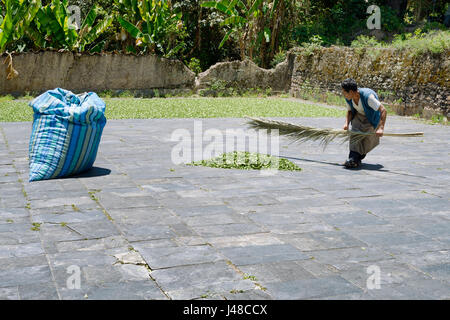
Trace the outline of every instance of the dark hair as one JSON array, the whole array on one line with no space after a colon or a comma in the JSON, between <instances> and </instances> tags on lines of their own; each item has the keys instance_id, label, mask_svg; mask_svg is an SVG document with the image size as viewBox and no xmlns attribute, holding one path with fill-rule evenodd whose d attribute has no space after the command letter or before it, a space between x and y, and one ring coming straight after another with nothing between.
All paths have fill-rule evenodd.
<instances>
[{"instance_id":1,"label":"dark hair","mask_svg":"<svg viewBox=\"0 0 450 320\"><path fill-rule=\"evenodd\" d=\"M347 92L351 91L355 91L356 92L358 88L357 85L356 81L350 78L346 79L341 83L342 90L343 89Z\"/></svg>"}]
</instances>

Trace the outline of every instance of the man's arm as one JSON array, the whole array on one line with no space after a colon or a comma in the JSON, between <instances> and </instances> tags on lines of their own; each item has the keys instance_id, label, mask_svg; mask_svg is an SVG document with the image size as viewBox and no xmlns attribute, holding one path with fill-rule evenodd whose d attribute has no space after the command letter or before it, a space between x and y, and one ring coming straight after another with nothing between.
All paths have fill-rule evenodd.
<instances>
[{"instance_id":1,"label":"man's arm","mask_svg":"<svg viewBox=\"0 0 450 320\"><path fill-rule=\"evenodd\" d=\"M383 105L380 105L379 110L381 113L380 122L377 129L376 130L376 135L380 137L382 137L383 136L385 123L386 122L387 112Z\"/></svg>"},{"instance_id":2,"label":"man's arm","mask_svg":"<svg viewBox=\"0 0 450 320\"><path fill-rule=\"evenodd\" d=\"M343 130L347 130L349 129L349 125L352 119L353 115L351 111L349 109L346 116L346 121L344 126L343 129Z\"/></svg>"}]
</instances>

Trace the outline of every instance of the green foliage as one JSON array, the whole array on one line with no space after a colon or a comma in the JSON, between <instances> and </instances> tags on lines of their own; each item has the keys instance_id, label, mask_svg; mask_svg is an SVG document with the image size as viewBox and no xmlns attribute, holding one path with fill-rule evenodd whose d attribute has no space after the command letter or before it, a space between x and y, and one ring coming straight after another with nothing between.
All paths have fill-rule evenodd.
<instances>
[{"instance_id":1,"label":"green foliage","mask_svg":"<svg viewBox=\"0 0 450 320\"><path fill-rule=\"evenodd\" d=\"M202 7L209 8L213 8L221 12L226 16L225 20L220 24L223 26L229 26L230 28L227 32L222 40L219 45L220 49L228 39L232 33L237 32L239 33L240 40L243 41L242 36L245 31L244 26L249 23L249 21L253 15L257 14L258 6L261 4L262 0L254 0L251 6L246 5L244 2L235 0L231 1L225 0L221 0L217 1L206 1L201 4ZM258 37L264 36L270 38L270 33L266 30L262 31Z\"/></svg>"},{"instance_id":2,"label":"green foliage","mask_svg":"<svg viewBox=\"0 0 450 320\"><path fill-rule=\"evenodd\" d=\"M302 43L303 50L301 52L302 56L303 55L309 56L315 54L313 53L321 48L322 48L324 42L321 36L319 35L313 35L309 40L309 42Z\"/></svg>"},{"instance_id":3,"label":"green foliage","mask_svg":"<svg viewBox=\"0 0 450 320\"><path fill-rule=\"evenodd\" d=\"M360 48L373 47L377 47L381 46L381 43L374 37L367 36L363 35L361 35L351 42L351 47L354 48Z\"/></svg>"},{"instance_id":4,"label":"green foliage","mask_svg":"<svg viewBox=\"0 0 450 320\"><path fill-rule=\"evenodd\" d=\"M88 13L78 33L74 25L69 25L69 18L70 14L68 10L69 4L67 0L54 0L49 4L39 9L36 15L36 20L31 24L27 34L34 42L35 46L42 48L50 47L60 49L84 51L86 46L94 42L111 24L113 20L113 16L108 16L104 19L99 21L94 25L98 14L99 8L95 6Z\"/></svg>"},{"instance_id":5,"label":"green foliage","mask_svg":"<svg viewBox=\"0 0 450 320\"><path fill-rule=\"evenodd\" d=\"M392 32L403 32L404 30L404 24L401 18L398 17L396 11L391 8L386 6L382 6L380 7L381 11L381 26L383 31Z\"/></svg>"},{"instance_id":6,"label":"green foliage","mask_svg":"<svg viewBox=\"0 0 450 320\"><path fill-rule=\"evenodd\" d=\"M338 109L322 107L315 105L300 103L288 100L275 98L258 98L235 97L231 98L173 98L169 99L159 98L146 99L138 98L103 98L107 106L106 113L107 119L139 119L162 118L219 118L230 117L239 118L247 115L258 117L345 117L345 111ZM0 116L0 122L32 121L33 117L33 111L28 105L28 101L21 100L1 101Z\"/></svg>"},{"instance_id":7,"label":"green foliage","mask_svg":"<svg viewBox=\"0 0 450 320\"><path fill-rule=\"evenodd\" d=\"M295 4L291 1L287 0L255 0L243 1L235 0L231 1L225 0L217 1L206 1L201 4L202 7L211 8L222 14L223 18L221 25L225 34L220 43L219 48L223 46L229 41L236 41L239 51L241 60L249 58L264 68L268 68L274 57L275 53L279 51L281 41L289 46L291 19Z\"/></svg>"},{"instance_id":8,"label":"green foliage","mask_svg":"<svg viewBox=\"0 0 450 320\"><path fill-rule=\"evenodd\" d=\"M444 24L437 22L427 22L423 27L423 32L426 33L427 33L434 30L440 30L444 31L448 29Z\"/></svg>"},{"instance_id":9,"label":"green foliage","mask_svg":"<svg viewBox=\"0 0 450 320\"><path fill-rule=\"evenodd\" d=\"M308 42L311 37L315 35L320 35L324 45L341 44L349 45L353 36L356 31L366 29L366 21L369 15L366 12L368 5L365 1L358 0L338 1L332 1L321 0L317 1L310 1L309 6L301 5L298 10L299 23L295 24L293 30L293 40L298 44ZM379 4L380 1L371 1L371 4Z\"/></svg>"},{"instance_id":10,"label":"green foliage","mask_svg":"<svg viewBox=\"0 0 450 320\"><path fill-rule=\"evenodd\" d=\"M403 33L395 35L392 43L386 43L377 41L375 38L362 35L357 37L354 41L352 41L351 47L356 48L395 48L401 50L409 50L413 56L424 54L428 52L436 54L442 53L450 49L450 31L433 31L426 33L421 30L423 29L417 28L414 33Z\"/></svg>"},{"instance_id":11,"label":"green foliage","mask_svg":"<svg viewBox=\"0 0 450 320\"><path fill-rule=\"evenodd\" d=\"M32 223L33 228L32 226L31 230L34 231L40 231L40 226L41 228L42 223Z\"/></svg>"},{"instance_id":12,"label":"green foliage","mask_svg":"<svg viewBox=\"0 0 450 320\"><path fill-rule=\"evenodd\" d=\"M448 123L447 117L443 115L439 114L433 114L430 120L432 124L443 124L447 125Z\"/></svg>"},{"instance_id":13,"label":"green foliage","mask_svg":"<svg viewBox=\"0 0 450 320\"><path fill-rule=\"evenodd\" d=\"M202 72L202 70L200 64L200 60L196 58L191 58L190 62L187 64L188 68L192 71L197 75Z\"/></svg>"},{"instance_id":14,"label":"green foliage","mask_svg":"<svg viewBox=\"0 0 450 320\"><path fill-rule=\"evenodd\" d=\"M41 0L2 0L6 8L5 16L1 18L0 33L0 54L4 51L6 46L10 43L20 40L24 35L28 27L35 17L41 5Z\"/></svg>"},{"instance_id":15,"label":"green foliage","mask_svg":"<svg viewBox=\"0 0 450 320\"><path fill-rule=\"evenodd\" d=\"M287 159L280 158L273 156L247 152L235 151L234 152L226 153L218 157L208 160L203 160L191 163L190 165L197 166L205 166L215 168L232 169L251 170L276 169L286 171L301 171L302 169Z\"/></svg>"},{"instance_id":16,"label":"green foliage","mask_svg":"<svg viewBox=\"0 0 450 320\"><path fill-rule=\"evenodd\" d=\"M11 95L7 95L5 96L1 96L0 98L0 102L13 101L14 99L15 98Z\"/></svg>"},{"instance_id":17,"label":"green foliage","mask_svg":"<svg viewBox=\"0 0 450 320\"><path fill-rule=\"evenodd\" d=\"M448 38L445 34L439 34L427 42L415 35L405 36L405 27L411 28L410 24L421 26L421 34L429 33L435 30L449 31L442 23L442 18L448 7L448 0L408 0L407 13L394 11L396 1L374 0L367 2L363 0L217 0L213 1L195 0L113 0L0 0L0 51L26 51L32 48L51 48L91 52L112 51L139 53L153 53L182 60L197 74L217 62L249 58L263 68L274 67L285 59L286 52L293 47L303 45L305 54L312 54L319 46L348 45L357 48L386 46L368 37L366 22L369 15L366 10L369 5L378 5L381 9L382 32L386 35L383 41L391 40L395 34L402 34L395 39L392 46L400 48L412 48L416 54L446 51ZM69 5L79 5L84 22L80 31L69 27L70 13L66 11Z\"/></svg>"},{"instance_id":18,"label":"green foliage","mask_svg":"<svg viewBox=\"0 0 450 320\"><path fill-rule=\"evenodd\" d=\"M280 52L276 53L272 61L271 62L270 66L273 68L274 68L280 63L284 62L287 56L285 51L278 51Z\"/></svg>"},{"instance_id":19,"label":"green foliage","mask_svg":"<svg viewBox=\"0 0 450 320\"><path fill-rule=\"evenodd\" d=\"M120 98L130 98L134 97L134 94L129 90L120 90L117 94L116 96Z\"/></svg>"},{"instance_id":20,"label":"green foliage","mask_svg":"<svg viewBox=\"0 0 450 320\"><path fill-rule=\"evenodd\" d=\"M54 0L46 6L42 6L41 0L3 0L5 4L6 14L2 20L0 38L0 53L4 50L6 45L13 42L16 43L18 51L23 51L28 43L26 39L31 39L35 47L40 48L46 48L50 47L60 49L84 51L86 46L95 41L108 27L113 22L113 17L109 16L94 25L97 15L98 8L94 6L89 12L79 32L76 31L74 26L69 25L68 0Z\"/></svg>"},{"instance_id":21,"label":"green foliage","mask_svg":"<svg viewBox=\"0 0 450 320\"><path fill-rule=\"evenodd\" d=\"M135 45L144 52L148 51L161 54L166 57L170 57L174 56L181 50L185 48L185 42L182 40L187 36L186 29L181 19L182 17L182 12L175 12L172 7L169 1L151 0L113 0L117 11L117 19L123 29L127 31L129 35L136 40ZM133 49L129 48L130 52Z\"/></svg>"},{"instance_id":22,"label":"green foliage","mask_svg":"<svg viewBox=\"0 0 450 320\"><path fill-rule=\"evenodd\" d=\"M391 45L395 48L400 49L407 49L411 51L413 55L419 55L428 52L434 53L436 54L445 52L446 50L450 50L450 31L442 31L432 32L427 34L423 33L418 29L415 34L409 33L396 35Z\"/></svg>"}]
</instances>

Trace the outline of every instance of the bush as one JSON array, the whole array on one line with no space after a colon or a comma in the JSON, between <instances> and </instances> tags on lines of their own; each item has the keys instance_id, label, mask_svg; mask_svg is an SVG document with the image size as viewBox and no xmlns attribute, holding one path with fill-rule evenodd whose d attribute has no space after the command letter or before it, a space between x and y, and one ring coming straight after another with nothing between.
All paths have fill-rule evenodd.
<instances>
[{"instance_id":1,"label":"bush","mask_svg":"<svg viewBox=\"0 0 450 320\"><path fill-rule=\"evenodd\" d=\"M190 62L187 64L188 68L192 71L197 75L202 72L202 70L200 64L200 60L196 58L191 58Z\"/></svg>"},{"instance_id":2,"label":"bush","mask_svg":"<svg viewBox=\"0 0 450 320\"><path fill-rule=\"evenodd\" d=\"M302 54L308 56L313 55L315 51L321 48L322 48L323 42L323 40L321 36L319 35L314 35L308 40L310 41L306 43L302 43L302 48L303 46L304 50L302 50Z\"/></svg>"},{"instance_id":3,"label":"bush","mask_svg":"<svg viewBox=\"0 0 450 320\"><path fill-rule=\"evenodd\" d=\"M274 68L280 63L284 62L287 56L285 51L281 51L277 53L276 53L273 59L270 64L271 67Z\"/></svg>"},{"instance_id":4,"label":"bush","mask_svg":"<svg viewBox=\"0 0 450 320\"><path fill-rule=\"evenodd\" d=\"M423 30L423 32L427 32L425 33L435 30L440 30L444 31L448 29L446 27L444 24L437 22L428 22L424 25Z\"/></svg>"},{"instance_id":5,"label":"bush","mask_svg":"<svg viewBox=\"0 0 450 320\"><path fill-rule=\"evenodd\" d=\"M415 34L409 33L396 35L393 42L392 41L392 46L398 49L407 49L412 51L414 55L417 55L429 52L438 54L450 49L450 31L436 31L426 34L420 32L420 28Z\"/></svg>"},{"instance_id":6,"label":"bush","mask_svg":"<svg viewBox=\"0 0 450 320\"><path fill-rule=\"evenodd\" d=\"M351 46L352 48L356 48L375 47L380 47L381 45L381 43L374 37L367 36L363 35L361 35L356 38L356 39L352 41Z\"/></svg>"}]
</instances>

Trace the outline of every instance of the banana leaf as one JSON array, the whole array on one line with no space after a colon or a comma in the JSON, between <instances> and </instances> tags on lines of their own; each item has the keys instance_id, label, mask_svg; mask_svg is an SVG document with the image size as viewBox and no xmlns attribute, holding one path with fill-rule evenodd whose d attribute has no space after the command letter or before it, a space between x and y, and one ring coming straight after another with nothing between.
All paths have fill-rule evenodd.
<instances>
[{"instance_id":1,"label":"banana leaf","mask_svg":"<svg viewBox=\"0 0 450 320\"><path fill-rule=\"evenodd\" d=\"M41 0L5 0L6 13L4 18L3 16L0 26L0 52L3 52L8 43L18 40L24 36L26 30L36 15L41 5Z\"/></svg>"}]
</instances>

